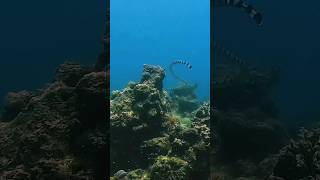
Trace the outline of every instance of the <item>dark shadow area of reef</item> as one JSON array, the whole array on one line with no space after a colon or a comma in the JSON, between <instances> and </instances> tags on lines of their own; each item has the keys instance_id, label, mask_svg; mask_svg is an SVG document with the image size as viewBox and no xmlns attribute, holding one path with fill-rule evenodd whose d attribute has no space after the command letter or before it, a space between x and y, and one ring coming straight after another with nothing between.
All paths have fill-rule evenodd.
<instances>
[{"instance_id":1,"label":"dark shadow area of reef","mask_svg":"<svg viewBox=\"0 0 320 180\"><path fill-rule=\"evenodd\" d=\"M97 179L105 179L108 175L108 165L107 156L109 151L108 148L107 134L108 124L106 120L108 112L108 101L107 97L109 92L109 74L108 59L110 54L109 49L110 44L109 33L109 22L107 22L107 30L103 39L103 51L99 56L97 62L94 67L83 66L74 62L66 62L58 67L53 80L41 89L33 91L27 91L11 92L7 94L1 111L0 124L0 179L17 180L61 180L70 179L74 180ZM109 21L109 14L107 18Z\"/></svg>"}]
</instances>

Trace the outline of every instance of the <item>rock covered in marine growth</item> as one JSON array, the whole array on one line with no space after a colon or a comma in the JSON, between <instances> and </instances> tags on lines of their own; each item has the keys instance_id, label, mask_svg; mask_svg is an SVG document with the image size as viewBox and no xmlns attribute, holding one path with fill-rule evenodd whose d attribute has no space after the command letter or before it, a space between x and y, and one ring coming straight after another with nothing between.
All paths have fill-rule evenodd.
<instances>
[{"instance_id":1,"label":"rock covered in marine growth","mask_svg":"<svg viewBox=\"0 0 320 180\"><path fill-rule=\"evenodd\" d=\"M258 160L264 157L270 153L276 153L286 142L287 138L286 132L280 123L276 119L268 117L269 116L257 108L250 108L245 111L234 110L230 110L226 112L220 111L216 129L219 137L221 153L220 156L224 157L229 160L234 160L240 158L245 158L250 157Z\"/></svg>"},{"instance_id":2,"label":"rock covered in marine growth","mask_svg":"<svg viewBox=\"0 0 320 180\"><path fill-rule=\"evenodd\" d=\"M12 108L18 109L20 112L12 111L12 117L15 116L10 122L0 123L0 179L22 179L26 180L37 179L53 179L58 180L73 179L77 180L84 179L102 179L107 176L105 168L107 165L105 158L107 152L106 133L107 124L105 120L105 112L107 101L100 97L105 97L106 85L106 80L105 73L101 72L88 72L88 68L79 65L75 63L65 63L59 67L54 81L38 92L24 92L14 96L10 102L18 102L16 103L9 103Z\"/></svg>"},{"instance_id":3,"label":"rock covered in marine growth","mask_svg":"<svg viewBox=\"0 0 320 180\"><path fill-rule=\"evenodd\" d=\"M74 87L84 75L89 73L93 70L90 70L91 68L81 66L80 64L73 62L69 61L60 65L59 68L57 68L55 76L54 81L61 81L68 86L72 86Z\"/></svg>"},{"instance_id":4,"label":"rock covered in marine growth","mask_svg":"<svg viewBox=\"0 0 320 180\"><path fill-rule=\"evenodd\" d=\"M271 95L271 89L278 77L279 73L276 69L266 70L258 70L241 64L225 63L220 62L216 65L214 79L213 92L214 105L217 109L214 128L216 133L219 138L220 148L224 155L219 156L224 156L233 161L240 158L252 157L259 160L270 153L275 153L285 144L287 135L284 129L277 118L277 109Z\"/></svg>"},{"instance_id":5,"label":"rock covered in marine growth","mask_svg":"<svg viewBox=\"0 0 320 180\"><path fill-rule=\"evenodd\" d=\"M138 166L134 163L141 162L142 158L139 153L139 144L148 139L159 136L164 129L163 124L166 118L165 114L170 111L168 98L166 92L162 91L162 84L165 74L164 69L158 66L144 65L142 76L140 83L129 83L127 87L121 92L117 91L112 94L110 105L111 110L110 121L110 129L112 138L111 145L111 157L113 157L112 162L111 171ZM125 149L127 151L118 151L121 149ZM128 159L132 160L128 163Z\"/></svg>"},{"instance_id":6,"label":"rock covered in marine growth","mask_svg":"<svg viewBox=\"0 0 320 180\"><path fill-rule=\"evenodd\" d=\"M273 180L279 180L277 179L286 180L316 180L320 179L320 141L319 143L320 135L320 129L319 128L311 130L301 129L299 134L299 138L295 141L291 140L290 144L285 147L280 151L278 161L274 167L272 176L268 179Z\"/></svg>"},{"instance_id":7,"label":"rock covered in marine growth","mask_svg":"<svg viewBox=\"0 0 320 180\"><path fill-rule=\"evenodd\" d=\"M181 114L184 114L189 113L195 110L199 107L200 103L198 99L197 100L196 91L197 86L196 84L192 85L186 84L187 85L183 85L173 88L170 93L171 98L174 105L175 111L176 111Z\"/></svg>"},{"instance_id":8,"label":"rock covered in marine growth","mask_svg":"<svg viewBox=\"0 0 320 180\"><path fill-rule=\"evenodd\" d=\"M213 175L219 177L220 175L230 177L229 179L235 179L240 178L245 179L263 179L268 176L275 163L274 159L272 154L277 153L287 142L287 134L285 129L280 122L277 113L277 108L272 97L272 89L279 76L279 71L275 68L251 68L248 64L230 59L230 57L220 57L216 63L214 74L212 80L212 92L213 105L215 109L211 123L211 131L214 142L212 142L212 169Z\"/></svg>"},{"instance_id":9,"label":"rock covered in marine growth","mask_svg":"<svg viewBox=\"0 0 320 180\"><path fill-rule=\"evenodd\" d=\"M21 91L19 92L11 92L6 95L4 103L3 111L1 115L1 120L4 121L10 121L14 119L18 114L20 112L21 112L24 107L26 107L27 104L32 97L33 96L32 93L31 93L27 91Z\"/></svg>"},{"instance_id":10,"label":"rock covered in marine growth","mask_svg":"<svg viewBox=\"0 0 320 180\"><path fill-rule=\"evenodd\" d=\"M200 135L203 141L208 145L210 144L210 108L210 104L208 103L204 103L193 113L194 115L194 119L192 125L192 127L196 129Z\"/></svg>"},{"instance_id":11,"label":"rock covered in marine growth","mask_svg":"<svg viewBox=\"0 0 320 180\"><path fill-rule=\"evenodd\" d=\"M271 96L271 89L276 82L279 76L279 70L275 69L276 68L262 70L252 69L247 67L224 64L223 66L217 66L215 69L213 79L213 90L212 97L214 100L215 106L221 111L231 109L237 109L241 110L250 107L258 107L268 114L273 117L277 115L277 110L274 104L274 102Z\"/></svg>"},{"instance_id":12,"label":"rock covered in marine growth","mask_svg":"<svg viewBox=\"0 0 320 180\"><path fill-rule=\"evenodd\" d=\"M169 133L161 137L154 138L148 141L144 141L141 146L141 151L143 155L147 159L149 163L156 163L157 159L162 156L167 158L176 157L188 163L187 166L190 166L192 168L187 168L185 172L189 178L193 178L204 179L208 176L209 169L209 161L210 137L209 118L210 120L209 103L204 103L201 107L194 112L194 119L192 120L191 127L188 128L180 126L173 131L169 131ZM163 173L165 177L171 176L167 173ZM164 166L170 166L169 164Z\"/></svg>"},{"instance_id":13,"label":"rock covered in marine growth","mask_svg":"<svg viewBox=\"0 0 320 180\"><path fill-rule=\"evenodd\" d=\"M141 79L140 84L147 84L152 86L157 89L157 90L162 91L163 84L163 80L165 76L165 72L164 69L159 66L149 65L145 64L143 67L144 69L142 74L142 78Z\"/></svg>"},{"instance_id":14,"label":"rock covered in marine growth","mask_svg":"<svg viewBox=\"0 0 320 180\"><path fill-rule=\"evenodd\" d=\"M150 172L150 179L164 180L173 179L178 180L182 180L189 179L190 175L191 168L190 164L186 161L176 157L159 156L156 160L154 164L152 166Z\"/></svg>"}]
</instances>

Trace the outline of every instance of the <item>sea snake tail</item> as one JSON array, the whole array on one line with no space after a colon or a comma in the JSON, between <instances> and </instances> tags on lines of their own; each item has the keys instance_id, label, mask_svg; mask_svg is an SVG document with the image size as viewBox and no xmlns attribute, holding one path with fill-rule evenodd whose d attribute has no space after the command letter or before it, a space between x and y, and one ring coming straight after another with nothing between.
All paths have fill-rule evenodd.
<instances>
[{"instance_id":1,"label":"sea snake tail","mask_svg":"<svg viewBox=\"0 0 320 180\"><path fill-rule=\"evenodd\" d=\"M181 60L176 60L178 61L175 61L171 63L169 69L172 75L178 80L185 84L188 84L188 82L181 78L177 75L176 74L173 69L173 66L177 64L182 64L186 65L189 69L192 69L192 66L189 62Z\"/></svg>"},{"instance_id":2,"label":"sea snake tail","mask_svg":"<svg viewBox=\"0 0 320 180\"><path fill-rule=\"evenodd\" d=\"M253 7L253 6L242 0L211 0L211 4L212 3L214 7L224 7L222 6L230 7L234 7L242 9L245 13L246 13L254 20L257 25L261 26L263 23L263 18L262 14Z\"/></svg>"}]
</instances>

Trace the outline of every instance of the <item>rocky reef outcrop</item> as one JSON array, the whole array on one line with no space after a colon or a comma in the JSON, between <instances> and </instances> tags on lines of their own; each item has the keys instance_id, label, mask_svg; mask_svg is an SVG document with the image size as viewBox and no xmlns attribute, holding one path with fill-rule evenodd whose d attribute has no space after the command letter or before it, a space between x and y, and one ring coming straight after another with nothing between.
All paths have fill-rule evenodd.
<instances>
[{"instance_id":1,"label":"rocky reef outcrop","mask_svg":"<svg viewBox=\"0 0 320 180\"><path fill-rule=\"evenodd\" d=\"M140 160L145 159L139 155L139 144L146 140L159 136L164 129L163 125L167 118L165 115L169 110L169 104L166 93L162 92L162 81L164 77L164 69L158 66L144 65L144 71L140 83L131 83L121 92L117 91L112 94L110 105L110 122L111 144L110 142L111 150L111 173L115 167L115 169L139 166L141 166ZM128 163L128 159L131 159L130 163Z\"/></svg>"},{"instance_id":2,"label":"rocky reef outcrop","mask_svg":"<svg viewBox=\"0 0 320 180\"><path fill-rule=\"evenodd\" d=\"M76 180L89 179L104 179L107 175L106 166L107 142L106 133L107 129L106 112L107 107L106 92L107 87L106 80L107 76L105 71L95 71L91 68L84 67L76 63L66 62L60 66L57 70L54 80L45 87L37 91L24 91L8 94L0 124L0 179L25 180L40 179L53 180L59 180L72 179Z\"/></svg>"},{"instance_id":3,"label":"rocky reef outcrop","mask_svg":"<svg viewBox=\"0 0 320 180\"><path fill-rule=\"evenodd\" d=\"M111 179L119 179L124 178L133 179L157 179L161 180L170 179L208 179L209 162L208 157L210 142L210 132L209 128L210 110L209 104L204 104L193 112L190 112L190 119L189 126L183 126L179 116L172 115L172 99L163 88L162 82L165 76L164 69L159 66L148 65L144 65L141 81L137 83L131 82L121 91L114 91L111 97L110 108L111 106L111 116L110 120L111 124L110 130L111 134L110 144L111 150L111 171L114 175Z\"/></svg>"},{"instance_id":4,"label":"rocky reef outcrop","mask_svg":"<svg viewBox=\"0 0 320 180\"><path fill-rule=\"evenodd\" d=\"M271 180L316 180L320 178L320 129L318 128L310 130L303 129L301 129L297 140L293 140L285 147L280 151L278 160L273 170L273 174L268 178Z\"/></svg>"},{"instance_id":5,"label":"rocky reef outcrop","mask_svg":"<svg viewBox=\"0 0 320 180\"><path fill-rule=\"evenodd\" d=\"M174 88L170 91L170 95L172 99L172 102L174 102L173 107L174 111L175 111L180 114L185 115L189 115L187 114L197 109L200 105L200 103L198 99L197 100L196 91L197 86L196 84L192 85L188 84L185 84Z\"/></svg>"},{"instance_id":6,"label":"rocky reef outcrop","mask_svg":"<svg viewBox=\"0 0 320 180\"><path fill-rule=\"evenodd\" d=\"M211 125L211 133L215 135L215 142L212 149L212 175L219 179L235 179L239 178L262 179L268 176L271 172L276 160L275 155L288 141L288 136L286 131L279 119L277 109L272 98L271 90L278 78L279 72L277 68L264 69L252 68L241 60L232 56L222 57L216 57L220 60L215 62L213 81L211 98L215 108Z\"/></svg>"}]
</instances>

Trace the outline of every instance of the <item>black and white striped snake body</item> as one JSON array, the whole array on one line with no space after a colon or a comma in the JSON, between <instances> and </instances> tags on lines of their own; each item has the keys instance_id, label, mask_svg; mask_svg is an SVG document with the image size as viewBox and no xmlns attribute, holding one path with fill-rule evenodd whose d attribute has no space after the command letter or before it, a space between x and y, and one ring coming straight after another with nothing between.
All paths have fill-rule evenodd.
<instances>
[{"instance_id":1,"label":"black and white striped snake body","mask_svg":"<svg viewBox=\"0 0 320 180\"><path fill-rule=\"evenodd\" d=\"M184 83L184 84L188 84L188 82L183 79L176 74L173 69L173 66L179 64L185 65L187 68L191 70L192 69L192 65L188 62L183 60L175 60L177 61L173 61L170 65L169 69L172 75L178 80Z\"/></svg>"},{"instance_id":2,"label":"black and white striped snake body","mask_svg":"<svg viewBox=\"0 0 320 180\"><path fill-rule=\"evenodd\" d=\"M260 26L263 22L263 18L261 13L254 8L254 7L243 0L211 0L211 5L212 3L213 7L233 7L241 9L246 13L254 20L256 24Z\"/></svg>"}]
</instances>

